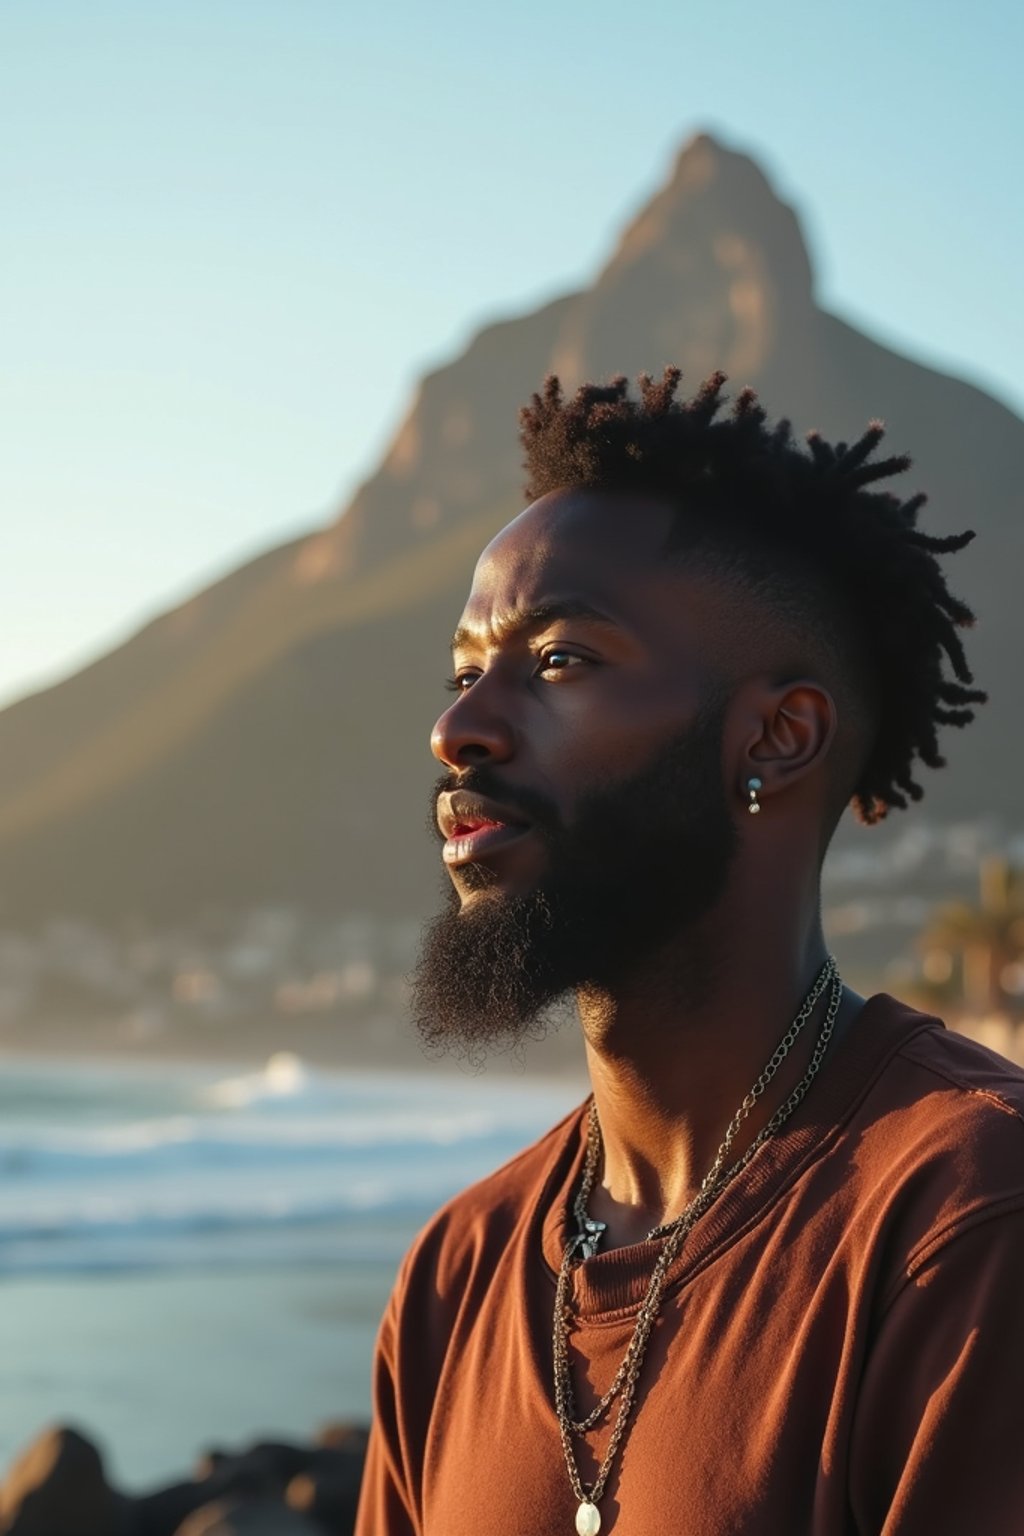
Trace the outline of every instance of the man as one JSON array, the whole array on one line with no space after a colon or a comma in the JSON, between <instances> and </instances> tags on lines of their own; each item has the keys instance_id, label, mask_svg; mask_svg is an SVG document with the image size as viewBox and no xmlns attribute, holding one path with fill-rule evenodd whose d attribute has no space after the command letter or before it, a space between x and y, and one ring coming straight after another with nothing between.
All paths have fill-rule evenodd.
<instances>
[{"instance_id":1,"label":"man","mask_svg":"<svg viewBox=\"0 0 1024 1536\"><path fill-rule=\"evenodd\" d=\"M531 503L483 552L454 642L454 702L434 727L433 750L445 767L436 805L452 902L428 929L414 988L414 1009L427 1039L481 1043L520 1038L555 1001L575 995L594 1096L536 1144L443 1209L407 1255L381 1328L375 1375L375 1421L358 1524L359 1536L561 1536L782 1536L1004 1536L1024 1532L1024 1470L1016 1413L1024 1362L1024 1073L883 994L866 1001L843 987L821 935L819 877L826 846L847 803L868 823L920 796L914 765L940 766L938 727L966 725L979 701L957 631L973 617L949 592L938 560L971 538L931 539L915 527L919 505L872 488L909 461L872 461L880 424L849 448L811 437L809 455L743 391L723 418L721 375L681 404L676 369L631 400L622 379L563 400L557 379L522 413Z\"/></svg>"}]
</instances>

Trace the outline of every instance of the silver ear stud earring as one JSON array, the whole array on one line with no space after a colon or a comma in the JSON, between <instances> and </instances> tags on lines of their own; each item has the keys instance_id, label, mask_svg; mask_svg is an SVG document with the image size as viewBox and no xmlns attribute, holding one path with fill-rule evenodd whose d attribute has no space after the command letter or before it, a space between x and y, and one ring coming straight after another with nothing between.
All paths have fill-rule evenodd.
<instances>
[{"instance_id":1,"label":"silver ear stud earring","mask_svg":"<svg viewBox=\"0 0 1024 1536\"><path fill-rule=\"evenodd\" d=\"M747 787L749 795L748 811L751 815L760 813L761 805L758 799L758 793L762 787L762 780L757 777L751 777L747 782Z\"/></svg>"}]
</instances>

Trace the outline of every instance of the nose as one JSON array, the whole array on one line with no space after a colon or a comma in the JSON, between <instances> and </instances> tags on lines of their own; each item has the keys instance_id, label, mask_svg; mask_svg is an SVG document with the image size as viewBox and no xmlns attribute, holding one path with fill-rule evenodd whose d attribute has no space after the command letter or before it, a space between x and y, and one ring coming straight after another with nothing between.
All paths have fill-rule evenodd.
<instances>
[{"instance_id":1,"label":"nose","mask_svg":"<svg viewBox=\"0 0 1024 1536\"><path fill-rule=\"evenodd\" d=\"M507 762L514 752L514 733L508 720L495 706L495 699L489 698L485 679L481 678L458 697L436 722L431 735L431 751L440 762L453 769L463 768L484 762Z\"/></svg>"}]
</instances>

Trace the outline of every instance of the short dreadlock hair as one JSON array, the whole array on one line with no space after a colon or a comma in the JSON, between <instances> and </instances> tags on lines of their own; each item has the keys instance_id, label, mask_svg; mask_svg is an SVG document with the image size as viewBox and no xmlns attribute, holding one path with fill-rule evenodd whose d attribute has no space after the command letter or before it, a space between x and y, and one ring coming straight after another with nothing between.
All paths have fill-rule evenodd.
<instances>
[{"instance_id":1,"label":"short dreadlock hair","mask_svg":"<svg viewBox=\"0 0 1024 1536\"><path fill-rule=\"evenodd\" d=\"M975 537L971 531L944 538L929 536L915 526L926 496L920 493L905 501L872 486L910 467L904 455L870 461L884 434L881 421L872 421L857 442L829 444L815 431L807 435L809 453L796 443L787 419L771 427L753 389L740 390L728 415L720 418L726 375L716 371L687 402L676 399L681 370L668 366L660 382L640 374L638 401L629 397L624 375L602 385L587 382L568 400L554 374L520 414L529 500L568 486L654 497L667 501L678 512L670 546L695 551L802 613L840 637L843 662L869 712L871 738L859 757L851 802L859 818L870 824L922 797L914 760L939 769L938 727L968 725L986 695L975 687L958 631L974 622L972 610L950 593L937 556L961 550Z\"/></svg>"}]
</instances>

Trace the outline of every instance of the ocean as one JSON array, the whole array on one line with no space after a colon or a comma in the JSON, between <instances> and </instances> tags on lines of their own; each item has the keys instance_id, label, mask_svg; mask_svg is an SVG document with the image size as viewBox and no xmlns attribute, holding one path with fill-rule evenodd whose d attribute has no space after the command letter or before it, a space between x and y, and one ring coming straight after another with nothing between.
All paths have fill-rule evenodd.
<instances>
[{"instance_id":1,"label":"ocean","mask_svg":"<svg viewBox=\"0 0 1024 1536\"><path fill-rule=\"evenodd\" d=\"M111 1477L130 1492L186 1475L202 1449L241 1444L256 1437L308 1439L323 1420L369 1417L369 1374L375 1330L398 1262L413 1235L439 1204L537 1137L584 1095L581 1083L501 1076L325 1072L281 1052L260 1071L229 1071L217 1065L0 1060L0 1465L53 1421L75 1423L101 1444Z\"/></svg>"}]
</instances>

